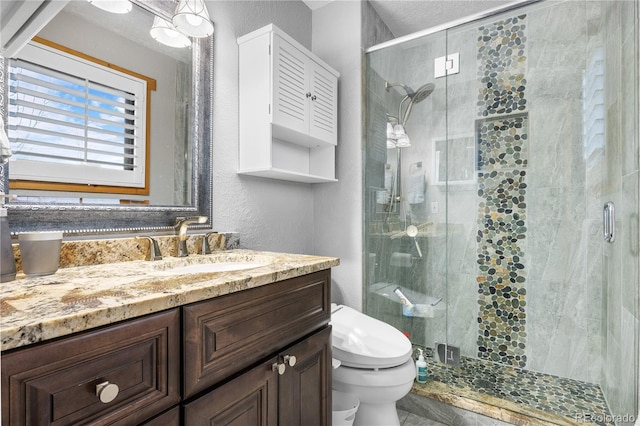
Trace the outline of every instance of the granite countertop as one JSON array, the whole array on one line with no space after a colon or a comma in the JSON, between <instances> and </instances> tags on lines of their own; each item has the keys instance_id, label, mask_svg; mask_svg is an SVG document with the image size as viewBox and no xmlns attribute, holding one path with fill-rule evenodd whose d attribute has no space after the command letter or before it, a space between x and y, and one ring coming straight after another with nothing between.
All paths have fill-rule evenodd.
<instances>
[{"instance_id":1,"label":"granite countertop","mask_svg":"<svg viewBox=\"0 0 640 426\"><path fill-rule=\"evenodd\" d=\"M338 266L339 258L245 250L216 251L209 255L193 255L183 258L168 257L160 261L133 261L59 269L55 274L42 277L27 277L20 273L16 280L3 284L0 293L0 322L1 350L3 351L144 315L191 303L209 299ZM224 272L186 273L172 272L173 268L208 262L257 262L267 264L252 269Z\"/></svg>"}]
</instances>

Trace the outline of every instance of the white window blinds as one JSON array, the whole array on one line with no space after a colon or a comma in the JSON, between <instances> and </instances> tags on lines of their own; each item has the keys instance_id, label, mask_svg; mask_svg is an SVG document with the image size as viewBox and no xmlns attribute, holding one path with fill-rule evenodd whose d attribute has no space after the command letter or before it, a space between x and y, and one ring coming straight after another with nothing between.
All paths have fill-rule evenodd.
<instances>
[{"instance_id":1,"label":"white window blinds","mask_svg":"<svg viewBox=\"0 0 640 426\"><path fill-rule=\"evenodd\" d=\"M14 155L10 167L11 179L134 187L144 187L145 147L146 81L137 78L70 54L39 44L31 43L20 52L19 58L9 61L9 111L8 133Z\"/></svg>"}]
</instances>

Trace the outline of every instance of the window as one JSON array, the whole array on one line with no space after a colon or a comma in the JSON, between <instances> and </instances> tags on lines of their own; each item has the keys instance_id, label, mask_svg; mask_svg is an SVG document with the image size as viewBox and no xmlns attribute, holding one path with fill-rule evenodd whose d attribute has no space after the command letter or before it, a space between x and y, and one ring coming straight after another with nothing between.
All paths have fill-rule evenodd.
<instances>
[{"instance_id":1,"label":"window","mask_svg":"<svg viewBox=\"0 0 640 426\"><path fill-rule=\"evenodd\" d=\"M146 163L148 154L147 119L147 104L148 90L155 88L155 81L126 73L107 64L96 62L67 49L31 42L20 53L17 59L11 59L9 66L9 105L8 133L13 153L10 169L10 186L23 189L54 189L46 183L58 183L61 190L76 190L86 192L110 192L148 194ZM118 190L113 187L137 188L137 191Z\"/></svg>"}]
</instances>

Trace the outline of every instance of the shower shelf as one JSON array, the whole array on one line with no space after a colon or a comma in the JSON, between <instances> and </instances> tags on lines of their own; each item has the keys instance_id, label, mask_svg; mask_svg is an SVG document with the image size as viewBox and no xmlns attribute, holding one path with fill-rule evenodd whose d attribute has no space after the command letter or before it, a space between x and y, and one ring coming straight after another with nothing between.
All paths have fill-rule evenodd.
<instances>
[{"instance_id":1,"label":"shower shelf","mask_svg":"<svg viewBox=\"0 0 640 426\"><path fill-rule=\"evenodd\" d=\"M446 308L444 302L441 298L428 295L405 288L393 283L381 282L370 285L370 291L398 304L399 312L402 311L404 316L424 318L434 318L443 316ZM400 298L393 292L398 287L401 291L409 300L415 306L411 313L402 310Z\"/></svg>"}]
</instances>

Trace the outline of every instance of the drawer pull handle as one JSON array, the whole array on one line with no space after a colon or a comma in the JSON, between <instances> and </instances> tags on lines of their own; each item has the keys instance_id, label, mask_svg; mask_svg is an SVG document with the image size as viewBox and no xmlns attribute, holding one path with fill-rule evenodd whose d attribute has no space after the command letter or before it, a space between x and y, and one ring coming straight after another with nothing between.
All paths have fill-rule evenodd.
<instances>
[{"instance_id":1,"label":"drawer pull handle","mask_svg":"<svg viewBox=\"0 0 640 426\"><path fill-rule=\"evenodd\" d=\"M288 364L288 365L292 367L296 365L297 359L295 356L291 355L285 355L284 358L284 362Z\"/></svg>"},{"instance_id":2,"label":"drawer pull handle","mask_svg":"<svg viewBox=\"0 0 640 426\"><path fill-rule=\"evenodd\" d=\"M102 403L108 403L114 400L118 395L119 391L119 387L115 384L106 381L101 383L96 386L96 394L99 398Z\"/></svg>"},{"instance_id":3,"label":"drawer pull handle","mask_svg":"<svg viewBox=\"0 0 640 426\"><path fill-rule=\"evenodd\" d=\"M286 369L286 365L283 363L277 363L277 362L272 364L272 371L277 371L279 375L283 375L285 373Z\"/></svg>"}]
</instances>

